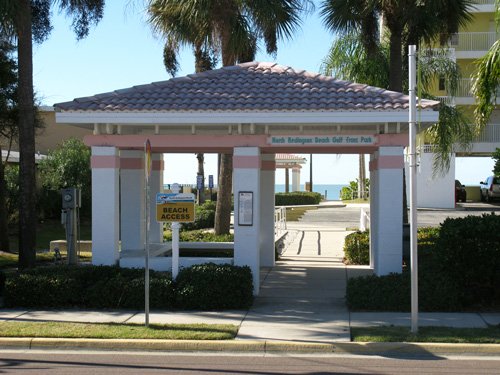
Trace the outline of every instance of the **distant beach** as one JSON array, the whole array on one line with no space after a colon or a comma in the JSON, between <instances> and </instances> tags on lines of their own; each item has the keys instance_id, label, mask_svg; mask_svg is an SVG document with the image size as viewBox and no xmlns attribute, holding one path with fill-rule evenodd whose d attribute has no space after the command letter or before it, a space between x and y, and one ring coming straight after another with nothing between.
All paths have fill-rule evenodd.
<instances>
[{"instance_id":1,"label":"distant beach","mask_svg":"<svg viewBox=\"0 0 500 375\"><path fill-rule=\"evenodd\" d=\"M340 192L343 187L349 185L337 184L313 184L313 191L321 194L326 197L327 200L340 200ZM285 184L275 184L275 191L276 193L285 191ZM305 191L304 185L301 185L301 191ZM291 185L290 188L291 190Z\"/></svg>"}]
</instances>

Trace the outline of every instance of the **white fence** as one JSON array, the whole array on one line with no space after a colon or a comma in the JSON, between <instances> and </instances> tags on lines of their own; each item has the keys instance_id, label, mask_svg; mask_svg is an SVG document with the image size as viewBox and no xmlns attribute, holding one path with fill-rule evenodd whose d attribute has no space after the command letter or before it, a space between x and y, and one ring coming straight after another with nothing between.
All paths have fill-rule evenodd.
<instances>
[{"instance_id":1,"label":"white fence","mask_svg":"<svg viewBox=\"0 0 500 375\"><path fill-rule=\"evenodd\" d=\"M277 207L276 206L274 215L275 235L275 240L277 240L284 235L287 229L286 216L286 208L284 207Z\"/></svg>"},{"instance_id":2,"label":"white fence","mask_svg":"<svg viewBox=\"0 0 500 375\"><path fill-rule=\"evenodd\" d=\"M498 34L495 32L463 32L461 33L457 33L452 35L449 41L449 45L457 51L486 51L494 44L498 37Z\"/></svg>"}]
</instances>

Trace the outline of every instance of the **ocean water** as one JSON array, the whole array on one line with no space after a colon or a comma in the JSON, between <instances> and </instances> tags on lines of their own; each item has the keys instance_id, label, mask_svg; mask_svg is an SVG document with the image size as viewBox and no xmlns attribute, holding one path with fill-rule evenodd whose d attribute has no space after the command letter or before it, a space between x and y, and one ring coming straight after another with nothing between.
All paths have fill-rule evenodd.
<instances>
[{"instance_id":1,"label":"ocean water","mask_svg":"<svg viewBox=\"0 0 500 375\"><path fill-rule=\"evenodd\" d=\"M327 200L340 200L340 192L343 187L349 185L337 184L313 184L313 191L321 194L326 197ZM275 184L275 193L281 192L285 192L285 184ZM304 185L301 185L301 191L305 191ZM291 192L291 185L290 190Z\"/></svg>"}]
</instances>

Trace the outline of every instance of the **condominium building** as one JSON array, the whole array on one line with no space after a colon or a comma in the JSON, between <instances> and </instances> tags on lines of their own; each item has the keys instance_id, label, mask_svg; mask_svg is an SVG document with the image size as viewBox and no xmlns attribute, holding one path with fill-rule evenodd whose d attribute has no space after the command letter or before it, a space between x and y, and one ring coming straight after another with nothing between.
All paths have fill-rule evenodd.
<instances>
[{"instance_id":1,"label":"condominium building","mask_svg":"<svg viewBox=\"0 0 500 375\"><path fill-rule=\"evenodd\" d=\"M436 82L435 94L447 103L461 107L473 124L473 114L475 107L475 100L471 92L477 59L485 55L489 49L500 36L496 31L495 18L495 0L474 0L475 5L471 10L474 19L457 33L451 36L447 44L449 54L457 63L462 74L455 97L448 96L443 81ZM491 117L489 122L481 134L474 142L471 149L464 150L457 146L451 160L450 170L445 176L433 177L432 164L433 155L431 146L423 146L420 150L420 172L418 188L418 203L420 207L434 207L449 208L455 206L455 156L468 156L472 157L485 156L491 156L496 147L500 147L500 109L496 108ZM483 178L490 174L492 170L485 170ZM475 198L472 193L469 198Z\"/></svg>"}]
</instances>

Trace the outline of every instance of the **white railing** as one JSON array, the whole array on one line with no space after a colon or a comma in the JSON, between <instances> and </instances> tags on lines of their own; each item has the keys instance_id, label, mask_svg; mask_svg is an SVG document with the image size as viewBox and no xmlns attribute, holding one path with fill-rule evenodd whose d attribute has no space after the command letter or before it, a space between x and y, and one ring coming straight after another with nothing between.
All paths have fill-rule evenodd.
<instances>
[{"instance_id":1,"label":"white railing","mask_svg":"<svg viewBox=\"0 0 500 375\"><path fill-rule=\"evenodd\" d=\"M276 206L274 215L275 235L275 239L279 239L284 233L287 229L286 216L286 207L277 207Z\"/></svg>"},{"instance_id":2,"label":"white railing","mask_svg":"<svg viewBox=\"0 0 500 375\"><path fill-rule=\"evenodd\" d=\"M369 190L358 192L357 190L355 191L351 191L351 200L360 199L368 199L370 196L370 192Z\"/></svg>"},{"instance_id":3,"label":"white railing","mask_svg":"<svg viewBox=\"0 0 500 375\"><path fill-rule=\"evenodd\" d=\"M463 79L459 79L457 90L456 97L472 97L472 93L471 91L473 84L473 79L469 78L461 78Z\"/></svg>"},{"instance_id":4,"label":"white railing","mask_svg":"<svg viewBox=\"0 0 500 375\"><path fill-rule=\"evenodd\" d=\"M500 142L500 124L488 124L483 130L476 140L474 142L485 143Z\"/></svg>"},{"instance_id":5,"label":"white railing","mask_svg":"<svg viewBox=\"0 0 500 375\"><path fill-rule=\"evenodd\" d=\"M449 41L449 46L453 48L457 51L486 51L494 44L498 37L498 34L495 32L465 32L461 33L457 33L452 35Z\"/></svg>"},{"instance_id":6,"label":"white railing","mask_svg":"<svg viewBox=\"0 0 500 375\"><path fill-rule=\"evenodd\" d=\"M444 104L448 106L455 106L455 99L454 97L446 96L439 96L436 98Z\"/></svg>"},{"instance_id":7,"label":"white railing","mask_svg":"<svg viewBox=\"0 0 500 375\"><path fill-rule=\"evenodd\" d=\"M475 4L482 5L493 5L495 4L495 0L473 0L474 5Z\"/></svg>"}]
</instances>

